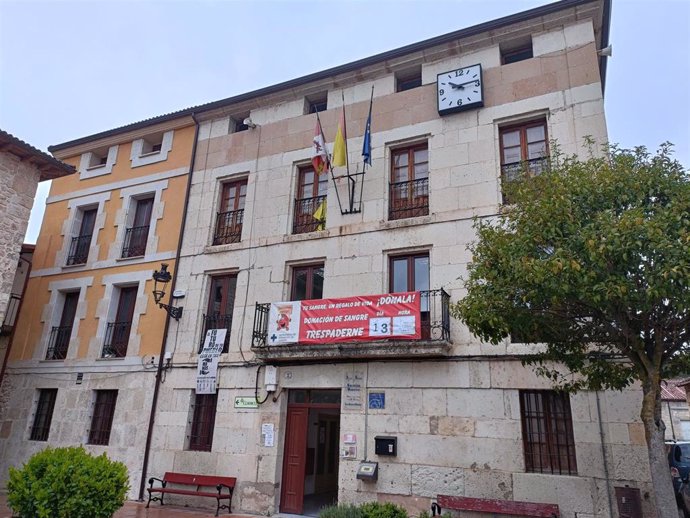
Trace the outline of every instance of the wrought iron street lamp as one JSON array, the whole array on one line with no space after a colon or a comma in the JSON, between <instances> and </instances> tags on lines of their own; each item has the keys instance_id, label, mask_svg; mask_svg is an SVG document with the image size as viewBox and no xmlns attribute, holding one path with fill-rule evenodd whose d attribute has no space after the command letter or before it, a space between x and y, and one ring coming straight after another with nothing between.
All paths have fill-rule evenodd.
<instances>
[{"instance_id":1,"label":"wrought iron street lamp","mask_svg":"<svg viewBox=\"0 0 690 518\"><path fill-rule=\"evenodd\" d=\"M153 292L155 303L167 312L169 316L179 321L182 314L183 308L181 307L174 307L161 302L165 295L165 290L172 277L170 273L167 269L169 265L166 263L161 263L161 269L154 272L152 276L154 280L154 288Z\"/></svg>"}]
</instances>

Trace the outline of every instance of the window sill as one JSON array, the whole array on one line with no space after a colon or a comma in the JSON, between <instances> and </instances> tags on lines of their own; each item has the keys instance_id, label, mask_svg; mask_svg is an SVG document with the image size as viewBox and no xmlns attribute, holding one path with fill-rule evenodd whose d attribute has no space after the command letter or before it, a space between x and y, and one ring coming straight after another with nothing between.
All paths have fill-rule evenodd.
<instances>
[{"instance_id":1,"label":"window sill","mask_svg":"<svg viewBox=\"0 0 690 518\"><path fill-rule=\"evenodd\" d=\"M145 158L153 156L160 155L161 153L161 151L159 150L157 151L150 151L152 152L143 153L136 158Z\"/></svg>"},{"instance_id":2,"label":"window sill","mask_svg":"<svg viewBox=\"0 0 690 518\"><path fill-rule=\"evenodd\" d=\"M239 250L243 248L246 245L240 241L240 242L224 244L214 245L206 245L204 248L204 253L216 253L228 251Z\"/></svg>"},{"instance_id":3,"label":"window sill","mask_svg":"<svg viewBox=\"0 0 690 518\"><path fill-rule=\"evenodd\" d=\"M105 164L101 164L87 167L85 170L89 172L93 172L98 170L100 169L104 169L106 168L108 164L107 163Z\"/></svg>"},{"instance_id":4,"label":"window sill","mask_svg":"<svg viewBox=\"0 0 690 518\"><path fill-rule=\"evenodd\" d=\"M63 265L61 268L64 270L77 270L77 269L86 267L88 263L79 263L81 264Z\"/></svg>"},{"instance_id":5,"label":"window sill","mask_svg":"<svg viewBox=\"0 0 690 518\"><path fill-rule=\"evenodd\" d=\"M122 361L126 359L126 357L99 357L95 359L97 362L100 361L106 361L104 362L111 361Z\"/></svg>"},{"instance_id":6,"label":"window sill","mask_svg":"<svg viewBox=\"0 0 690 518\"><path fill-rule=\"evenodd\" d=\"M137 256L120 257L115 260L118 261L129 261L138 259L142 259L146 256L144 255L135 255Z\"/></svg>"},{"instance_id":7,"label":"window sill","mask_svg":"<svg viewBox=\"0 0 690 518\"><path fill-rule=\"evenodd\" d=\"M306 232L297 234L283 235L283 242L291 242L322 238L329 237L331 232L327 229L325 230L319 230L311 232Z\"/></svg>"}]
</instances>

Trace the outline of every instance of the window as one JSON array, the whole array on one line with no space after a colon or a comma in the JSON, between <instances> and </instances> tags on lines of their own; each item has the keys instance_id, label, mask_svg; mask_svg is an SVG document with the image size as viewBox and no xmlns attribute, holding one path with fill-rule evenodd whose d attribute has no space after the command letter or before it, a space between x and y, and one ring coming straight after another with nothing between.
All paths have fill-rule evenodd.
<instances>
[{"instance_id":1,"label":"window","mask_svg":"<svg viewBox=\"0 0 690 518\"><path fill-rule=\"evenodd\" d=\"M291 300L296 301L316 299L321 299L323 296L324 272L324 264L318 264L303 266L295 266L292 270L292 281Z\"/></svg>"},{"instance_id":2,"label":"window","mask_svg":"<svg viewBox=\"0 0 690 518\"><path fill-rule=\"evenodd\" d=\"M98 168L107 164L108 158L108 149L98 151L94 151L90 153L89 162L88 168Z\"/></svg>"},{"instance_id":3,"label":"window","mask_svg":"<svg viewBox=\"0 0 690 518\"><path fill-rule=\"evenodd\" d=\"M395 74L396 84L396 92L400 92L416 88L422 86L422 75L421 66L414 69L400 72Z\"/></svg>"},{"instance_id":4,"label":"window","mask_svg":"<svg viewBox=\"0 0 690 518\"><path fill-rule=\"evenodd\" d=\"M77 308L79 296L79 291L75 292L68 292L64 294L64 299L62 311L58 326L53 326L51 330L46 358L48 360L62 360L66 358Z\"/></svg>"},{"instance_id":5,"label":"window","mask_svg":"<svg viewBox=\"0 0 690 518\"><path fill-rule=\"evenodd\" d=\"M162 133L150 136L143 139L141 154L140 156L156 153L158 153L162 150L163 135Z\"/></svg>"},{"instance_id":6,"label":"window","mask_svg":"<svg viewBox=\"0 0 690 518\"><path fill-rule=\"evenodd\" d=\"M389 219L393 220L428 215L429 211L428 180L428 148L426 143L392 151L391 179L389 197Z\"/></svg>"},{"instance_id":7,"label":"window","mask_svg":"<svg viewBox=\"0 0 690 518\"><path fill-rule=\"evenodd\" d=\"M57 394L57 389L40 389L38 402L30 435L30 440L37 441L47 441L51 424L53 412Z\"/></svg>"},{"instance_id":8,"label":"window","mask_svg":"<svg viewBox=\"0 0 690 518\"><path fill-rule=\"evenodd\" d=\"M539 120L519 125L501 128L499 133L501 154L501 170L503 182L509 182L517 180L523 176L528 177L539 175L548 168L548 146L546 120ZM508 202L504 192L504 203Z\"/></svg>"},{"instance_id":9,"label":"window","mask_svg":"<svg viewBox=\"0 0 690 518\"><path fill-rule=\"evenodd\" d=\"M244 212L247 184L247 179L237 181L224 183L223 182L222 187L220 205L220 210L217 214L216 222L213 241L213 245L236 243L241 240L241 236Z\"/></svg>"},{"instance_id":10,"label":"window","mask_svg":"<svg viewBox=\"0 0 690 518\"><path fill-rule=\"evenodd\" d=\"M99 445L108 445L112 426L113 419L118 392L117 390L96 390L96 395L90 430L89 431L88 444Z\"/></svg>"},{"instance_id":11,"label":"window","mask_svg":"<svg viewBox=\"0 0 690 518\"><path fill-rule=\"evenodd\" d=\"M501 55L501 63L505 65L532 58L533 56L533 50L531 36L526 37L528 38L518 39L520 40L499 44Z\"/></svg>"},{"instance_id":12,"label":"window","mask_svg":"<svg viewBox=\"0 0 690 518\"><path fill-rule=\"evenodd\" d=\"M295 205L293 227L293 233L295 234L311 232L325 229L326 217L326 206L328 186L328 175L325 173L317 175L312 167L305 167L299 169L297 196L295 200Z\"/></svg>"},{"instance_id":13,"label":"window","mask_svg":"<svg viewBox=\"0 0 690 518\"><path fill-rule=\"evenodd\" d=\"M552 391L520 391L520 403L526 472L573 475L577 474L574 440L569 395L565 393Z\"/></svg>"},{"instance_id":14,"label":"window","mask_svg":"<svg viewBox=\"0 0 690 518\"><path fill-rule=\"evenodd\" d=\"M211 329L227 329L223 351L223 353L228 352L230 334L236 289L237 279L236 275L224 275L211 277L210 289L207 312L203 317L204 321L204 326L199 351L202 349L207 331Z\"/></svg>"},{"instance_id":15,"label":"window","mask_svg":"<svg viewBox=\"0 0 690 518\"><path fill-rule=\"evenodd\" d=\"M429 256L425 251L424 253L396 256L391 256L390 261L389 290L391 293L400 292L418 291L422 292L420 299L422 338L430 338L430 316L429 301L430 279Z\"/></svg>"},{"instance_id":16,"label":"window","mask_svg":"<svg viewBox=\"0 0 690 518\"><path fill-rule=\"evenodd\" d=\"M136 257L145 255L154 198L152 196L134 200L135 208L131 226L126 228L125 235L124 244L122 252L122 258Z\"/></svg>"},{"instance_id":17,"label":"window","mask_svg":"<svg viewBox=\"0 0 690 518\"><path fill-rule=\"evenodd\" d=\"M306 102L307 106L307 110L306 110L308 114L320 112L327 110L327 92L315 96L307 98Z\"/></svg>"},{"instance_id":18,"label":"window","mask_svg":"<svg viewBox=\"0 0 690 518\"><path fill-rule=\"evenodd\" d=\"M107 324L105 341L102 353L102 358L120 358L126 356L136 301L138 286L128 286L119 289L119 299L114 322L110 322Z\"/></svg>"},{"instance_id":19,"label":"window","mask_svg":"<svg viewBox=\"0 0 690 518\"><path fill-rule=\"evenodd\" d=\"M160 132L147 135L146 137L137 139L132 142L130 157L132 167L137 167L160 162L167 160L169 153L172 149L174 130Z\"/></svg>"},{"instance_id":20,"label":"window","mask_svg":"<svg viewBox=\"0 0 690 518\"><path fill-rule=\"evenodd\" d=\"M195 394L195 398L193 408L193 416L191 426L191 432L189 446L189 450L198 451L211 451L216 412L217 394Z\"/></svg>"},{"instance_id":21,"label":"window","mask_svg":"<svg viewBox=\"0 0 690 518\"><path fill-rule=\"evenodd\" d=\"M79 228L77 236L72 237L70 248L66 264L69 265L76 265L85 264L87 261L96 219L97 212L97 208L84 208L78 209L77 216L81 221L74 222Z\"/></svg>"}]
</instances>

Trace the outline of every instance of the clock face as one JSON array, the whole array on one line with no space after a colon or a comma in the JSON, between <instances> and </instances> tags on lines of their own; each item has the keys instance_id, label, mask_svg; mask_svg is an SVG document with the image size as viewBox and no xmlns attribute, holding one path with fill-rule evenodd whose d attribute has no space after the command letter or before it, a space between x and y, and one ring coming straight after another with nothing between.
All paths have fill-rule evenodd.
<instances>
[{"instance_id":1,"label":"clock face","mask_svg":"<svg viewBox=\"0 0 690 518\"><path fill-rule=\"evenodd\" d=\"M455 70L438 74L437 79L438 112L442 115L479 107L483 106L483 89L481 65L477 64L471 66L462 68Z\"/></svg>"}]
</instances>

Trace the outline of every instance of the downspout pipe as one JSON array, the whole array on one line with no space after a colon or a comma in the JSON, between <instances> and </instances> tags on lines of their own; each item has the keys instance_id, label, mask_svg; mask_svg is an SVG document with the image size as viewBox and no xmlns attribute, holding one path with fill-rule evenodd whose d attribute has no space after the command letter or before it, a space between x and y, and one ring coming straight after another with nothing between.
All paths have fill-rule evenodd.
<instances>
[{"instance_id":1,"label":"downspout pipe","mask_svg":"<svg viewBox=\"0 0 690 518\"><path fill-rule=\"evenodd\" d=\"M32 261L22 257L21 252L20 253L19 260L26 262L28 265L28 269L23 283L22 294L17 310L13 327L8 340L8 344L2 364L0 368L0 390L1 388L6 368L12 347L17 326L17 322L23 305L28 283L32 269Z\"/></svg>"},{"instance_id":2,"label":"downspout pipe","mask_svg":"<svg viewBox=\"0 0 690 518\"><path fill-rule=\"evenodd\" d=\"M155 416L163 371L165 350L168 336L171 318L166 311L166 317L156 373L145 447L142 468L138 499L143 502L147 473L154 426ZM192 177L194 169L198 138L200 125L194 112L191 116L195 124L194 138L189 169L181 224L179 232L177 249L175 259L175 266L172 279L169 297L168 304L173 305L173 295L175 288L178 275L184 229L186 225L187 213L192 182Z\"/></svg>"}]
</instances>

